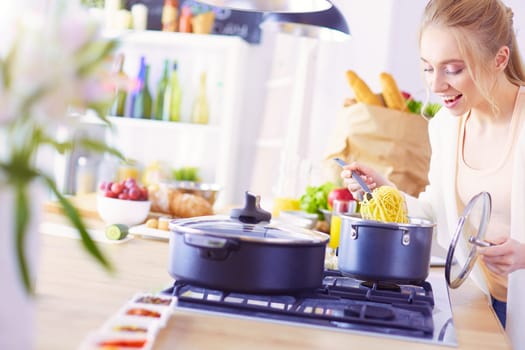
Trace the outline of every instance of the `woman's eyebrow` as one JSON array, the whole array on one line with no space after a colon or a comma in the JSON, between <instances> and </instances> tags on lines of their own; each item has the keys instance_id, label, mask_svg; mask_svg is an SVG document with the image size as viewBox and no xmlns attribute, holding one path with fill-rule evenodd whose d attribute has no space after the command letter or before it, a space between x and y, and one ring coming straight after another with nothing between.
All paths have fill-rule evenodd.
<instances>
[{"instance_id":1,"label":"woman's eyebrow","mask_svg":"<svg viewBox=\"0 0 525 350\"><path fill-rule=\"evenodd\" d=\"M458 59L449 59L438 63L441 65L443 65L455 63L464 63L464 60ZM420 60L424 62L425 63L429 63L425 58L421 57L420 56Z\"/></svg>"}]
</instances>

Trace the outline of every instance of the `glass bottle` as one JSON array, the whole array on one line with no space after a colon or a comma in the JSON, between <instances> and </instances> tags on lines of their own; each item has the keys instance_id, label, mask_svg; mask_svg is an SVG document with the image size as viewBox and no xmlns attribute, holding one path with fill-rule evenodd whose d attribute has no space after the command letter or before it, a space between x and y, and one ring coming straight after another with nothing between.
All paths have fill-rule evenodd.
<instances>
[{"instance_id":1,"label":"glass bottle","mask_svg":"<svg viewBox=\"0 0 525 350\"><path fill-rule=\"evenodd\" d=\"M112 105L110 109L110 115L115 116L119 116L123 117L125 114L125 107L127 96L127 91L125 87L128 77L123 70L123 67L125 58L124 54L120 53L116 58L115 65L116 69L117 81L115 92L115 97Z\"/></svg>"},{"instance_id":2,"label":"glass bottle","mask_svg":"<svg viewBox=\"0 0 525 350\"><path fill-rule=\"evenodd\" d=\"M162 120L163 118L164 103L165 97L165 92L167 87L169 83L169 60L164 60L163 71L162 75L157 85L154 116L156 120Z\"/></svg>"},{"instance_id":3,"label":"glass bottle","mask_svg":"<svg viewBox=\"0 0 525 350\"><path fill-rule=\"evenodd\" d=\"M191 121L194 123L207 124L209 119L209 111L208 100L206 90L206 72L201 72L199 91L197 98L194 103L192 111Z\"/></svg>"},{"instance_id":4,"label":"glass bottle","mask_svg":"<svg viewBox=\"0 0 525 350\"><path fill-rule=\"evenodd\" d=\"M75 194L77 195L89 193L94 192L96 188L96 165L93 160L89 155L82 155L77 160L76 174L75 189Z\"/></svg>"},{"instance_id":5,"label":"glass bottle","mask_svg":"<svg viewBox=\"0 0 525 350\"><path fill-rule=\"evenodd\" d=\"M179 8L178 0L165 0L163 6L161 19L162 25L162 31L173 32L178 31L178 6Z\"/></svg>"},{"instance_id":6,"label":"glass bottle","mask_svg":"<svg viewBox=\"0 0 525 350\"><path fill-rule=\"evenodd\" d=\"M181 121L181 114L182 92L177 72L178 66L176 61L173 62L169 83L166 89L164 99L163 120L168 121Z\"/></svg>"},{"instance_id":7,"label":"glass bottle","mask_svg":"<svg viewBox=\"0 0 525 350\"><path fill-rule=\"evenodd\" d=\"M149 72L150 68L149 64L145 64L143 72L142 78L139 78L139 89L135 97L135 101L134 101L132 117L137 118L142 118L147 119L151 118L152 112L152 97L148 87Z\"/></svg>"},{"instance_id":8,"label":"glass bottle","mask_svg":"<svg viewBox=\"0 0 525 350\"><path fill-rule=\"evenodd\" d=\"M140 61L139 67L139 71L136 78L134 79L131 96L129 116L133 118L140 118L140 114L136 108L136 104L137 97L139 93L142 88L144 78L146 62L144 56L141 56Z\"/></svg>"}]
</instances>

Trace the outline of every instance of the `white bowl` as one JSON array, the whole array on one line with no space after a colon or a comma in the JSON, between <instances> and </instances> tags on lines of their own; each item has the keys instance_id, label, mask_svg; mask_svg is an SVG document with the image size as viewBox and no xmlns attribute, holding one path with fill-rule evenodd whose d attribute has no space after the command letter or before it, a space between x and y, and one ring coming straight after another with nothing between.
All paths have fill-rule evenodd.
<instances>
[{"instance_id":1,"label":"white bowl","mask_svg":"<svg viewBox=\"0 0 525 350\"><path fill-rule=\"evenodd\" d=\"M112 198L101 195L97 195L97 210L99 215L105 223L109 225L114 224L124 224L130 226L140 224L144 222L150 212L151 202L149 201L137 201L117 199Z\"/></svg>"},{"instance_id":2,"label":"white bowl","mask_svg":"<svg viewBox=\"0 0 525 350\"><path fill-rule=\"evenodd\" d=\"M289 223L303 228L309 229L313 229L317 222L317 214L313 214L307 213L303 211L297 210L282 210L279 215L279 220L283 222Z\"/></svg>"}]
</instances>

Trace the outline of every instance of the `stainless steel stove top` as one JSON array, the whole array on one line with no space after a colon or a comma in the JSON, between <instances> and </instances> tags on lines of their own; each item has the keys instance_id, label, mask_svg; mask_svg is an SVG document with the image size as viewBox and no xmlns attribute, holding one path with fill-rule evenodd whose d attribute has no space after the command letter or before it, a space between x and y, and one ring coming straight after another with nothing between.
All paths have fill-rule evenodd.
<instances>
[{"instance_id":1,"label":"stainless steel stove top","mask_svg":"<svg viewBox=\"0 0 525 350\"><path fill-rule=\"evenodd\" d=\"M222 291L195 286L181 281L176 281L173 287L164 291L177 297L177 307L202 312L218 313L235 317L240 317L312 327L319 327L337 331L366 333L371 335L395 338L407 341L415 341L447 346L458 346L452 316L448 291L443 273L432 273L426 281L417 285L398 285L364 282L341 275L338 271L326 271L323 283L323 287L315 290L283 295L248 294Z\"/></svg>"}]
</instances>

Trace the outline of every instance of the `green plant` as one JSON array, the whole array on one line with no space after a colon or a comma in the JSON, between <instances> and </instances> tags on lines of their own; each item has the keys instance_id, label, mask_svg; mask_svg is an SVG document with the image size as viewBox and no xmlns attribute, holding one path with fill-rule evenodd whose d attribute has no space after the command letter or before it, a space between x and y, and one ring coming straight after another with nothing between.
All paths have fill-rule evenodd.
<instances>
[{"instance_id":1,"label":"green plant","mask_svg":"<svg viewBox=\"0 0 525 350\"><path fill-rule=\"evenodd\" d=\"M13 18L17 29L5 53L0 53L0 132L5 135L5 154L0 155L0 188L12 188L15 194L14 215L15 246L21 278L28 292L33 292L24 250L30 216L29 203L31 199L28 185L39 180L57 197L70 221L78 231L83 245L92 256L108 270L112 269L111 265L90 237L77 210L58 189L53 178L36 166L37 153L44 147L51 147L61 153L73 148L73 140L56 141L55 134L58 127L78 127L78 113L71 113L73 109L91 110L106 124L110 124L105 115L112 98L113 85L110 72L111 55L117 45L116 41L103 38L100 32L100 24L80 7L72 7L68 1L57 1L45 12L7 14L7 18ZM123 158L120 152L92 139L84 138L79 141L84 147L101 152L106 151Z\"/></svg>"},{"instance_id":2,"label":"green plant","mask_svg":"<svg viewBox=\"0 0 525 350\"><path fill-rule=\"evenodd\" d=\"M105 4L105 1L103 0L81 0L81 4L86 7L92 7L99 8L103 8Z\"/></svg>"}]
</instances>

